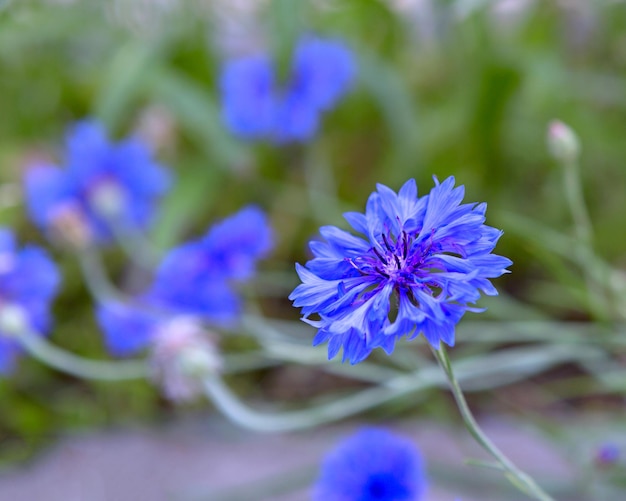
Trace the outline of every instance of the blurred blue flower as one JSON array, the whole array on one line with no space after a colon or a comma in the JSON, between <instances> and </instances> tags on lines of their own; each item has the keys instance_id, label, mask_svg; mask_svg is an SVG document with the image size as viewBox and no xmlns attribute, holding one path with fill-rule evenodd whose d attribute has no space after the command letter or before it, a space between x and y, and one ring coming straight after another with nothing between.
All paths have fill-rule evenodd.
<instances>
[{"instance_id":1,"label":"blurred blue flower","mask_svg":"<svg viewBox=\"0 0 626 501\"><path fill-rule=\"evenodd\" d=\"M105 336L105 344L108 352L115 356L126 356L134 354L147 347L156 335L163 317L155 311L151 311L149 306L139 301L139 305L133 305L112 301L97 305L96 319Z\"/></svg>"},{"instance_id":2,"label":"blurred blue flower","mask_svg":"<svg viewBox=\"0 0 626 501\"><path fill-rule=\"evenodd\" d=\"M168 314L184 315L196 317L216 326L227 326L236 323L241 310L241 299L233 283L249 280L254 274L257 261L267 255L273 246L272 232L265 213L255 206L248 206L213 226L203 238L189 242L173 249L167 254L156 271L155 279L147 291L137 298L137 306L106 304L99 307L97 317L106 337L106 343L111 353L118 355L131 354L147 346L153 337L156 325Z\"/></svg>"},{"instance_id":3,"label":"blurred blue flower","mask_svg":"<svg viewBox=\"0 0 626 501\"><path fill-rule=\"evenodd\" d=\"M124 231L145 228L152 219L157 199L169 188L170 178L168 172L154 161L148 148L136 138L131 138L115 143L110 142L103 126L96 121L84 121L76 124L69 130L66 143L65 169L47 165L34 166L28 170L25 177L26 199L31 219L44 230L53 230L59 216L66 215L68 208L73 212L74 219L82 222L91 239L101 242L110 238L112 224L116 224Z\"/></svg>"},{"instance_id":4,"label":"blurred blue flower","mask_svg":"<svg viewBox=\"0 0 626 501\"><path fill-rule=\"evenodd\" d=\"M620 449L618 445L614 443L605 443L600 446L597 450L595 454L595 461L597 465L603 467L612 466L619 462L620 458Z\"/></svg>"},{"instance_id":5,"label":"blurred blue flower","mask_svg":"<svg viewBox=\"0 0 626 501\"><path fill-rule=\"evenodd\" d=\"M415 180L408 181L397 194L386 186L379 185L368 201L365 214L351 212L344 215L349 224L364 237L358 237L333 226L321 227L320 232L326 242L313 241L309 244L314 257L305 267L297 264L296 268L302 282L290 295L294 305L302 308L303 320L319 329L313 341L314 346L328 340L328 358L333 358L343 346L343 361L349 360L353 364L360 362L376 347L381 347L390 355L397 339L405 335L411 340L422 332L433 347L438 348L441 342L453 346L455 326L466 311L481 311L469 306L479 299L481 291L490 296L498 293L488 279L501 276L512 262L508 259L491 253L502 232L484 224L486 204L461 204L464 194L464 186L454 187L454 178L450 177L441 184L435 179L436 185L428 195L418 197ZM315 314L319 319L310 319Z\"/></svg>"},{"instance_id":6,"label":"blurred blue flower","mask_svg":"<svg viewBox=\"0 0 626 501\"><path fill-rule=\"evenodd\" d=\"M262 139L267 137L271 134L275 118L276 97L274 93L275 77L271 61L267 57L254 55L228 61L222 68L221 79L222 105L223 118L228 128L234 133L246 139Z\"/></svg>"},{"instance_id":7,"label":"blurred blue flower","mask_svg":"<svg viewBox=\"0 0 626 501\"><path fill-rule=\"evenodd\" d=\"M248 56L226 62L221 73L222 112L226 126L235 134L247 139L265 139L280 143L309 141L317 131L321 113L332 108L348 90L356 74L356 66L352 52L340 41L306 36L299 41L294 53L292 66L288 80L283 87L277 87L273 62L265 56Z\"/></svg>"},{"instance_id":8,"label":"blurred blue flower","mask_svg":"<svg viewBox=\"0 0 626 501\"><path fill-rule=\"evenodd\" d=\"M45 251L35 246L26 246L20 250L16 247L15 239L12 232L6 229L0 229L0 318L11 310L11 317L20 316L19 321L26 323L25 327L34 331L39 334L47 333L51 323L50 304L57 291L60 281L60 277L56 266ZM1 326L0 331L0 373L9 373L13 368L16 356L20 350L18 344L11 338L12 332L3 331L6 326Z\"/></svg>"},{"instance_id":9,"label":"blurred blue flower","mask_svg":"<svg viewBox=\"0 0 626 501\"><path fill-rule=\"evenodd\" d=\"M313 501L421 501L427 485L424 463L421 456L412 442L383 429L364 428L340 443L323 461L320 475L313 489Z\"/></svg>"},{"instance_id":10,"label":"blurred blue flower","mask_svg":"<svg viewBox=\"0 0 626 501\"><path fill-rule=\"evenodd\" d=\"M339 100L349 89L355 77L356 71L356 64L352 53L345 44L340 41L307 36L300 40L295 50L290 89L298 94L302 100L306 101L319 110L328 110L335 106Z\"/></svg>"}]
</instances>

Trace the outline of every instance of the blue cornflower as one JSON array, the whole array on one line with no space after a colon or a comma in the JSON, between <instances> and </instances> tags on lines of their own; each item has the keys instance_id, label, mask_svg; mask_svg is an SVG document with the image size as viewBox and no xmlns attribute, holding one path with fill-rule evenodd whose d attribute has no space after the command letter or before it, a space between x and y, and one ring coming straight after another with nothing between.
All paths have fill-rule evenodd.
<instances>
[{"instance_id":1,"label":"blue cornflower","mask_svg":"<svg viewBox=\"0 0 626 501\"><path fill-rule=\"evenodd\" d=\"M115 143L110 142L103 126L96 121L84 121L76 124L69 130L66 146L65 168L61 169L50 165L36 166L29 169L25 177L26 199L30 216L34 222L44 230L54 230L56 225L62 224L59 218L71 216L71 222L82 224L81 232L87 233L90 240L104 242L111 236L111 224L117 224L121 230L126 231L145 228L152 219L156 202L169 187L170 179L168 172L154 161L148 147L135 137Z\"/></svg>"},{"instance_id":2,"label":"blue cornflower","mask_svg":"<svg viewBox=\"0 0 626 501\"><path fill-rule=\"evenodd\" d=\"M272 233L265 213L255 206L248 206L212 227L205 237L178 247L169 252L158 268L155 281L149 293L153 301L187 314L202 316L215 324L229 324L236 320L240 311L240 298L232 286L232 282L250 280L255 270L256 262L267 255L273 244Z\"/></svg>"},{"instance_id":3,"label":"blue cornflower","mask_svg":"<svg viewBox=\"0 0 626 501\"><path fill-rule=\"evenodd\" d=\"M314 487L313 494L313 501L420 501L426 489L426 478L424 464L420 453L412 442L383 429L365 428L341 442L324 460L320 475Z\"/></svg>"},{"instance_id":4,"label":"blue cornflower","mask_svg":"<svg viewBox=\"0 0 626 501\"><path fill-rule=\"evenodd\" d=\"M345 44L337 40L323 39L309 36L301 39L295 49L290 89L319 110L328 110L335 106L339 100L349 89L354 79L356 71L356 66L353 55Z\"/></svg>"},{"instance_id":5,"label":"blue cornflower","mask_svg":"<svg viewBox=\"0 0 626 501\"><path fill-rule=\"evenodd\" d=\"M275 118L276 98L274 94L275 78L273 66L269 58L261 55L254 55L229 61L222 67L221 82L223 118L227 127L236 134L247 139L262 139L269 136L273 128Z\"/></svg>"},{"instance_id":6,"label":"blue cornflower","mask_svg":"<svg viewBox=\"0 0 626 501\"><path fill-rule=\"evenodd\" d=\"M21 250L17 248L13 233L6 229L0 229L0 316L5 321L8 313L13 321L18 316L19 323L25 323L24 327L40 334L46 333L51 324L50 304L57 291L60 279L56 266L45 251L35 246L26 246ZM18 344L11 336L15 333L3 331L6 325L0 328L0 373L6 374L12 370L19 348Z\"/></svg>"},{"instance_id":7,"label":"blue cornflower","mask_svg":"<svg viewBox=\"0 0 626 501\"><path fill-rule=\"evenodd\" d=\"M153 338L156 325L167 315L182 315L195 317L217 326L228 326L236 322L241 310L241 299L234 286L236 282L248 281L254 274L257 261L268 254L273 244L272 232L265 213L256 206L248 206L213 226L203 238L189 242L173 249L166 255L157 270L154 280L149 289L137 298L138 307L115 304L101 305L98 311L98 320L105 334L107 347L113 354L122 355L131 354L146 347Z\"/></svg>"},{"instance_id":8,"label":"blue cornflower","mask_svg":"<svg viewBox=\"0 0 626 501\"><path fill-rule=\"evenodd\" d=\"M380 347L390 354L397 338L405 335L413 340L421 331L434 348L438 348L441 342L453 346L455 326L466 311L480 311L469 306L479 299L481 291L490 296L498 293L488 279L501 276L512 262L508 259L491 253L502 232L484 224L486 204L461 204L464 194L464 186L454 187L454 178L450 177L441 184L435 179L436 185L428 195L418 197L415 180L410 180L396 193L384 185L379 185L368 201L365 214L351 212L344 215L351 226L364 236L360 238L333 226L321 227L320 232L326 242L313 241L309 244L314 257L305 267L297 264L296 268L302 282L290 295L294 305L302 308L303 320L319 329L313 341L314 346L328 340L328 358L333 358L343 346L343 361L348 360L353 364L360 362L376 347ZM319 319L310 319L315 314Z\"/></svg>"},{"instance_id":9,"label":"blue cornflower","mask_svg":"<svg viewBox=\"0 0 626 501\"><path fill-rule=\"evenodd\" d=\"M222 70L221 83L223 117L227 127L235 134L247 139L270 140L278 143L303 142L312 138L318 128L321 113L332 108L348 90L354 79L356 65L351 51L340 41L306 36L299 41L295 50L290 74L284 85L278 86L273 63L268 57L261 55L243 57L226 62Z\"/></svg>"}]
</instances>

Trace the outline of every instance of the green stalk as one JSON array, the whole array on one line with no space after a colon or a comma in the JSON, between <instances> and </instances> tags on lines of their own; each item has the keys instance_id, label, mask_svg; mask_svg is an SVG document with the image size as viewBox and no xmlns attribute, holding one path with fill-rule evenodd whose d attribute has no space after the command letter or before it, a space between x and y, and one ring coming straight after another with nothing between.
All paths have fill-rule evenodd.
<instances>
[{"instance_id":1,"label":"green stalk","mask_svg":"<svg viewBox=\"0 0 626 501\"><path fill-rule=\"evenodd\" d=\"M495 444L486 436L476 421L468 405L458 382L455 376L446 350L442 343L438 349L431 348L433 353L439 364L446 374L451 390L466 427L476 442L488 452L502 467L508 480L517 488L534 499L541 501L554 501L554 499L542 490L536 482L527 474L521 470L499 450Z\"/></svg>"},{"instance_id":2,"label":"green stalk","mask_svg":"<svg viewBox=\"0 0 626 501\"><path fill-rule=\"evenodd\" d=\"M575 236L579 246L574 250L580 255L580 260L584 262L587 255L594 256L593 241L593 229L590 217L584 197L581 179L580 167L578 157L566 157L560 161L563 173L563 182L569 210L574 223ZM610 315L606 307L608 303L602 284L609 283L608 277L605 273L603 279L600 284L587 267L583 265L583 271L586 284L589 304L596 316L602 320L608 320Z\"/></svg>"}]
</instances>

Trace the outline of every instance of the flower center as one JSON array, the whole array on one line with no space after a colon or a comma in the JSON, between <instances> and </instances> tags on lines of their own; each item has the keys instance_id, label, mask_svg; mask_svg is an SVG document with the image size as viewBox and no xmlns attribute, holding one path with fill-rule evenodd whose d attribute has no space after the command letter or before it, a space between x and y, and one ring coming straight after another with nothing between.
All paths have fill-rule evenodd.
<instances>
[{"instance_id":1,"label":"flower center","mask_svg":"<svg viewBox=\"0 0 626 501\"><path fill-rule=\"evenodd\" d=\"M108 179L104 179L97 182L90 190L88 196L89 202L92 208L97 214L106 219L115 219L120 216L124 209L126 200L122 189L116 181Z\"/></svg>"},{"instance_id":2,"label":"flower center","mask_svg":"<svg viewBox=\"0 0 626 501\"><path fill-rule=\"evenodd\" d=\"M390 233L383 233L380 245L372 247L367 255L362 257L352 258L350 262L362 275L377 276L394 282L399 286L411 279L424 259L424 253L413 250L414 237L409 235L406 231L402 231L397 238Z\"/></svg>"}]
</instances>

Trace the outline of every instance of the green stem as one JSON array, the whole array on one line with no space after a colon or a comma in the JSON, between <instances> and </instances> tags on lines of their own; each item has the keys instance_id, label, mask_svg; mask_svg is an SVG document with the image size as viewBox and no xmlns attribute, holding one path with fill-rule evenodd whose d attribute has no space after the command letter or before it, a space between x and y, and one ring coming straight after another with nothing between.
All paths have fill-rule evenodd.
<instances>
[{"instance_id":1,"label":"green stem","mask_svg":"<svg viewBox=\"0 0 626 501\"><path fill-rule=\"evenodd\" d=\"M375 386L338 399L305 409L293 411L258 411L240 399L217 374L204 380L204 389L207 396L222 413L232 422L248 429L264 432L282 432L308 428L348 417L383 404L396 398L435 387L446 387L447 379L435 364L411 373L391 377ZM560 361L576 361L589 355L586 350L577 353L563 351L560 347L541 346L536 348L521 348L514 354L502 352L481 356L467 358L457 363L461 379L474 389L493 389L527 377L542 371ZM541 500L552 500L547 496Z\"/></svg>"},{"instance_id":2,"label":"green stem","mask_svg":"<svg viewBox=\"0 0 626 501\"><path fill-rule=\"evenodd\" d=\"M144 360L134 361L121 361L91 360L67 352L52 345L39 335L33 332L26 331L15 335L17 339L30 355L47 365L63 372L85 379L115 381L146 378L148 374L148 366Z\"/></svg>"},{"instance_id":3,"label":"green stem","mask_svg":"<svg viewBox=\"0 0 626 501\"><path fill-rule=\"evenodd\" d=\"M505 456L489 438L484 433L476 421L469 407L458 382L455 376L446 349L442 343L438 350L431 347L433 354L444 371L447 377L451 390L467 429L475 440L480 445L491 455L496 459L507 473L507 477L513 485L530 496L540 501L553 501L555 500L542 490L530 476L521 470Z\"/></svg>"},{"instance_id":4,"label":"green stem","mask_svg":"<svg viewBox=\"0 0 626 501\"><path fill-rule=\"evenodd\" d=\"M581 182L580 167L577 159L562 160L563 180L567 201L574 224L575 235L578 242L578 247L576 251L579 255L581 261L585 261L586 256L595 254L593 248L593 230L591 220L585 200ZM606 307L607 303L602 284L609 283L608 277L605 273L599 283L587 267L583 265L583 271L587 288L589 305L597 316L602 319L606 320L610 317Z\"/></svg>"}]
</instances>

